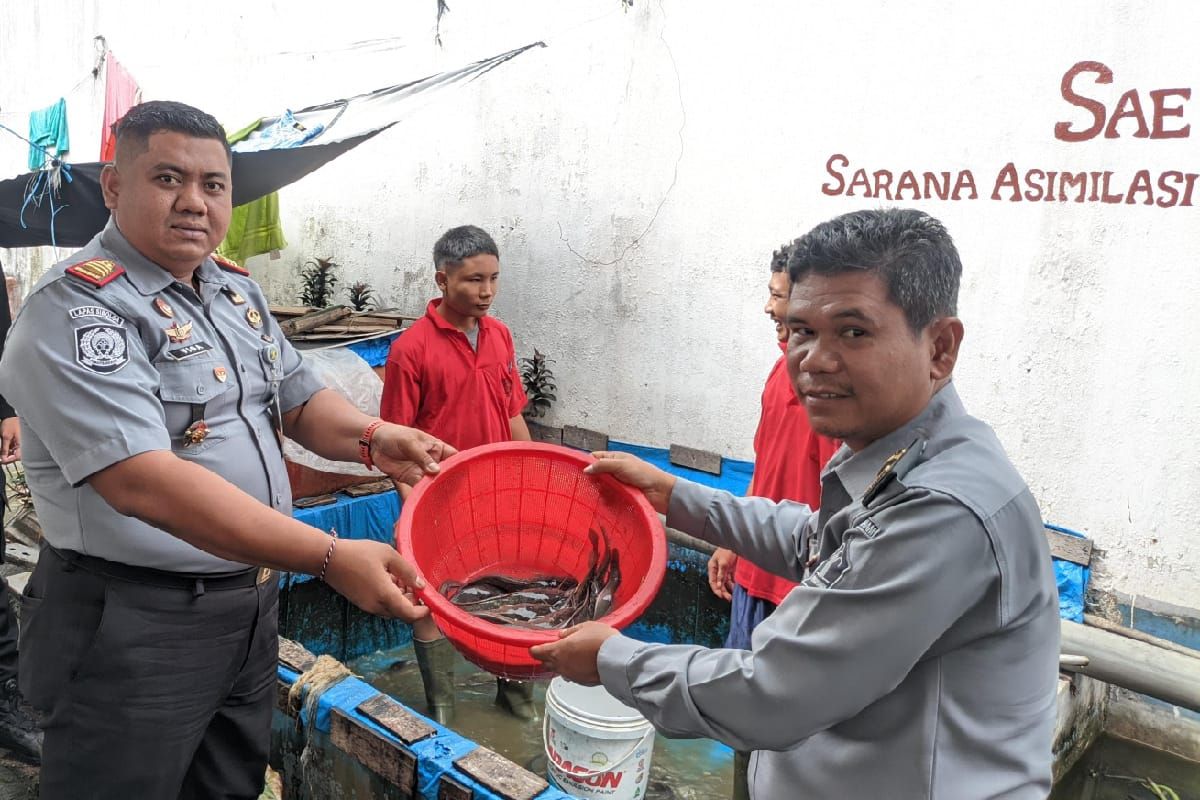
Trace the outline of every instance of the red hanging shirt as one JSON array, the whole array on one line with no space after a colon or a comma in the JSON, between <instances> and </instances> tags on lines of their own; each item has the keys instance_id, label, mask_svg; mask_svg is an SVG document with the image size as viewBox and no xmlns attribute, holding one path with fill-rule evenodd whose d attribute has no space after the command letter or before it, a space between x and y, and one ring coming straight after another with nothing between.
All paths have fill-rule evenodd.
<instances>
[{"instance_id":1,"label":"red hanging shirt","mask_svg":"<svg viewBox=\"0 0 1200 800\"><path fill-rule=\"evenodd\" d=\"M821 492L820 475L823 467L840 446L840 442L814 433L810 427L806 411L796 396L786 368L786 356L781 356L775 364L766 382L762 396L762 412L754 440L755 464L750 494L776 500L791 500L807 503L814 511L819 507ZM752 596L778 605L795 584L761 569L745 558L738 557L733 578Z\"/></svg>"},{"instance_id":2,"label":"red hanging shirt","mask_svg":"<svg viewBox=\"0 0 1200 800\"><path fill-rule=\"evenodd\" d=\"M476 351L465 335L435 311L442 301L439 297L428 304L426 314L393 342L386 364L380 415L386 421L417 428L439 438L460 450L511 439L510 419L521 413L527 402L517 365L511 332L503 323L489 316L480 318Z\"/></svg>"}]
</instances>

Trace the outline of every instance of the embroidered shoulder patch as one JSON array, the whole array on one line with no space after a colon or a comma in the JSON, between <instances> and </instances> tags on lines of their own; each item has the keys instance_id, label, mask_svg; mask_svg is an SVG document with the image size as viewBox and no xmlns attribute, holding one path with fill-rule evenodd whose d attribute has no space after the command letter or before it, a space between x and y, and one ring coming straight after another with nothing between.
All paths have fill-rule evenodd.
<instances>
[{"instance_id":1,"label":"embroidered shoulder patch","mask_svg":"<svg viewBox=\"0 0 1200 800\"><path fill-rule=\"evenodd\" d=\"M126 332L123 327L115 327L105 324L94 324L75 329L76 361L87 370L104 375L115 373L129 362Z\"/></svg>"},{"instance_id":2,"label":"embroidered shoulder patch","mask_svg":"<svg viewBox=\"0 0 1200 800\"><path fill-rule=\"evenodd\" d=\"M811 573L803 580L803 584L811 587L834 588L850 570L852 566L847 549L847 542L843 541L842 545L836 550Z\"/></svg>"},{"instance_id":3,"label":"embroidered shoulder patch","mask_svg":"<svg viewBox=\"0 0 1200 800\"><path fill-rule=\"evenodd\" d=\"M218 267L244 276L250 276L250 272L236 263L219 255L213 254L211 257Z\"/></svg>"},{"instance_id":4,"label":"embroidered shoulder patch","mask_svg":"<svg viewBox=\"0 0 1200 800\"><path fill-rule=\"evenodd\" d=\"M78 319L86 317L102 319L110 323L115 326L124 326L124 319L110 310L106 308L98 306L81 306L69 310L69 317L72 319Z\"/></svg>"},{"instance_id":5,"label":"embroidered shoulder patch","mask_svg":"<svg viewBox=\"0 0 1200 800\"><path fill-rule=\"evenodd\" d=\"M64 272L96 287L103 287L114 280L125 272L124 268L109 259L91 259L68 267Z\"/></svg>"}]
</instances>

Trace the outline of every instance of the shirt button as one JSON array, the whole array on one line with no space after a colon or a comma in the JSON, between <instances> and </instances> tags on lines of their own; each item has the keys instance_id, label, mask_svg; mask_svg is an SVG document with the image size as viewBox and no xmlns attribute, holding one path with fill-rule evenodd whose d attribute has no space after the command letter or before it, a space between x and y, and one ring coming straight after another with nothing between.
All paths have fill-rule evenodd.
<instances>
[{"instance_id":1,"label":"shirt button","mask_svg":"<svg viewBox=\"0 0 1200 800\"><path fill-rule=\"evenodd\" d=\"M239 367L240 371L244 373L246 372L246 368L245 365L239 365Z\"/></svg>"},{"instance_id":2,"label":"shirt button","mask_svg":"<svg viewBox=\"0 0 1200 800\"><path fill-rule=\"evenodd\" d=\"M275 503L276 505L280 505L282 504L282 500L281 495L277 494L275 496Z\"/></svg>"},{"instance_id":3,"label":"shirt button","mask_svg":"<svg viewBox=\"0 0 1200 800\"><path fill-rule=\"evenodd\" d=\"M198 395L202 395L206 394L206 387L202 385L197 385L196 390Z\"/></svg>"}]
</instances>

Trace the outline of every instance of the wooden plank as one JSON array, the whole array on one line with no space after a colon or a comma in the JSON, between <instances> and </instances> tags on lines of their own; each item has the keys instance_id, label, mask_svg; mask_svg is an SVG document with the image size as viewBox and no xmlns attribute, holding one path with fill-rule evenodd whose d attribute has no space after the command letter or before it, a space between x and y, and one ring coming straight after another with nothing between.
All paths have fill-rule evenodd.
<instances>
[{"instance_id":1,"label":"wooden plank","mask_svg":"<svg viewBox=\"0 0 1200 800\"><path fill-rule=\"evenodd\" d=\"M455 781L444 773L439 780L437 800L473 800L473 792L467 787Z\"/></svg>"},{"instance_id":2,"label":"wooden plank","mask_svg":"<svg viewBox=\"0 0 1200 800\"><path fill-rule=\"evenodd\" d=\"M354 718L341 709L334 706L331 715L330 735L332 743L390 784L399 788L405 797L414 797L416 793L417 760L414 754L405 747L390 740Z\"/></svg>"},{"instance_id":3,"label":"wooden plank","mask_svg":"<svg viewBox=\"0 0 1200 800\"><path fill-rule=\"evenodd\" d=\"M296 306L268 305L269 313L277 318L282 317L291 317L300 316L318 310L312 307L304 306Z\"/></svg>"},{"instance_id":4,"label":"wooden plank","mask_svg":"<svg viewBox=\"0 0 1200 800\"><path fill-rule=\"evenodd\" d=\"M300 644L292 640L279 636L279 661L285 666L298 673L303 673L312 667L316 660L315 656Z\"/></svg>"},{"instance_id":5,"label":"wooden plank","mask_svg":"<svg viewBox=\"0 0 1200 800\"><path fill-rule=\"evenodd\" d=\"M671 443L669 450L669 461L673 464L717 475L721 475L722 457L718 454Z\"/></svg>"},{"instance_id":6,"label":"wooden plank","mask_svg":"<svg viewBox=\"0 0 1200 800\"><path fill-rule=\"evenodd\" d=\"M306 335L332 334L352 334L357 336L372 333L382 333L395 330L394 326L374 324L364 324L347 321L329 325L324 325L305 332Z\"/></svg>"},{"instance_id":7,"label":"wooden plank","mask_svg":"<svg viewBox=\"0 0 1200 800\"><path fill-rule=\"evenodd\" d=\"M562 444L569 447L573 447L591 452L608 450L608 434L570 425L562 427Z\"/></svg>"},{"instance_id":8,"label":"wooden plank","mask_svg":"<svg viewBox=\"0 0 1200 800\"><path fill-rule=\"evenodd\" d=\"M1062 533L1045 527L1045 534L1053 557L1079 564L1085 566L1089 566L1093 545L1091 540Z\"/></svg>"},{"instance_id":9,"label":"wooden plank","mask_svg":"<svg viewBox=\"0 0 1200 800\"><path fill-rule=\"evenodd\" d=\"M293 507L301 509L320 506L333 504L337 502L337 498L332 494L325 494L321 495L311 496L293 499Z\"/></svg>"},{"instance_id":10,"label":"wooden plank","mask_svg":"<svg viewBox=\"0 0 1200 800\"><path fill-rule=\"evenodd\" d=\"M313 312L282 322L280 326L284 335L289 337L295 334L304 332L325 325L330 324L351 315L353 310L346 306L336 306L324 310Z\"/></svg>"},{"instance_id":11,"label":"wooden plank","mask_svg":"<svg viewBox=\"0 0 1200 800\"><path fill-rule=\"evenodd\" d=\"M526 422L530 432L532 440L536 442L542 442L560 445L563 443L563 429L560 427L545 425L533 420L527 420Z\"/></svg>"},{"instance_id":12,"label":"wooden plank","mask_svg":"<svg viewBox=\"0 0 1200 800\"><path fill-rule=\"evenodd\" d=\"M352 497L357 497L387 492L395 489L394 483L389 479L382 479L346 487L343 491L348 495Z\"/></svg>"},{"instance_id":13,"label":"wooden plank","mask_svg":"<svg viewBox=\"0 0 1200 800\"><path fill-rule=\"evenodd\" d=\"M549 787L549 782L486 748L480 747L467 755L455 761L455 765L469 775L508 800L530 800Z\"/></svg>"},{"instance_id":14,"label":"wooden plank","mask_svg":"<svg viewBox=\"0 0 1200 800\"><path fill-rule=\"evenodd\" d=\"M356 710L390 732L407 745L435 735L436 729L389 696L381 693L357 706Z\"/></svg>"}]
</instances>

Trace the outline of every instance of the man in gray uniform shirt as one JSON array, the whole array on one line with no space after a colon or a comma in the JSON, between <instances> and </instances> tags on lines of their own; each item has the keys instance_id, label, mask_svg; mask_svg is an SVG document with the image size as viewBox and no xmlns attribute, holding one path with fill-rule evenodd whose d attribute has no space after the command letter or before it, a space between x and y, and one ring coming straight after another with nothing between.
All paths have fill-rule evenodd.
<instances>
[{"instance_id":1,"label":"man in gray uniform shirt","mask_svg":"<svg viewBox=\"0 0 1200 800\"><path fill-rule=\"evenodd\" d=\"M750 772L751 795L759 800L849 798L968 800L972 798L1045 798L1050 788L1059 631L1055 580L1036 502L988 426L967 414L950 380L964 329L955 315L961 264L952 240L939 221L912 209L850 213L820 225L798 240L788 265L793 284L788 313L788 368L815 431L846 442L823 472L820 512L801 505L738 497L681 480L625 454L600 453L590 472L611 474L643 491L670 525L734 551L801 583L754 633L749 651L641 643L593 621L564 632L561 640L532 652L571 680L603 686L669 736L705 736L755 753Z\"/></svg>"},{"instance_id":2,"label":"man in gray uniform shirt","mask_svg":"<svg viewBox=\"0 0 1200 800\"><path fill-rule=\"evenodd\" d=\"M106 228L70 261L50 269L25 300L0 363L0 391L21 416L24 467L47 544L24 592L19 673L21 692L45 716L41 798L256 798L262 790L277 669L277 583L272 568L316 574L365 611L413 620L429 613L406 599L416 572L386 543L339 540L292 519L290 489L278 439L281 432L329 459L372 462L396 479L412 483L454 450L422 432L369 418L321 383L284 338L259 288L239 266L210 258L229 226L232 158L220 125L209 115L180 103L152 102L136 106L119 122L115 162L102 172L102 188L113 217Z\"/></svg>"}]
</instances>

